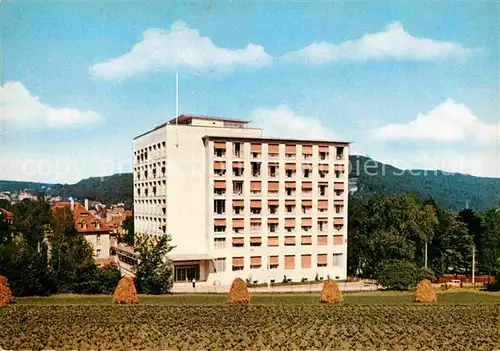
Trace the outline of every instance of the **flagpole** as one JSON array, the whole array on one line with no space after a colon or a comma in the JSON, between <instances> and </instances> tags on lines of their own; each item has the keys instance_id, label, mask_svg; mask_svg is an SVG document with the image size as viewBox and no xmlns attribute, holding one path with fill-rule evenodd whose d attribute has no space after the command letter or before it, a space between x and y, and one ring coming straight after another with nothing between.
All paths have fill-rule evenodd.
<instances>
[{"instance_id":1,"label":"flagpole","mask_svg":"<svg viewBox=\"0 0 500 351\"><path fill-rule=\"evenodd\" d=\"M176 73L175 78L176 78L175 82L176 92L176 132L176 147L180 146L179 145L179 132L178 125L179 107L179 101L178 77L178 73Z\"/></svg>"}]
</instances>

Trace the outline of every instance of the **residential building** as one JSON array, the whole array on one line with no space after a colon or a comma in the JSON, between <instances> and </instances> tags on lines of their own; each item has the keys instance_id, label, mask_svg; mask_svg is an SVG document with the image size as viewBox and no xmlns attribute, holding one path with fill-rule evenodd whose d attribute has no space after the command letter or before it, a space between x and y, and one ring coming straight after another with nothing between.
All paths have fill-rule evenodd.
<instances>
[{"instance_id":1,"label":"residential building","mask_svg":"<svg viewBox=\"0 0 500 351\"><path fill-rule=\"evenodd\" d=\"M234 278L239 277L253 282L282 281L284 276L294 281L311 280L317 276L338 279L346 279L347 227L347 175L349 143L334 141L263 138L261 129L248 127L248 121L198 116L182 115L139 136L134 139L134 219L136 235L162 236L170 233L174 247L168 257L174 262L175 282L184 282L193 279L208 284L230 284Z\"/></svg>"},{"instance_id":2,"label":"residential building","mask_svg":"<svg viewBox=\"0 0 500 351\"><path fill-rule=\"evenodd\" d=\"M70 208L73 212L75 230L87 240L93 249L93 253L96 263L103 265L114 262L114 258L111 254L110 235L110 228L99 218L89 212L89 210L80 203L71 201L72 202L58 202L52 207L52 211L56 211L57 209L66 207Z\"/></svg>"}]
</instances>

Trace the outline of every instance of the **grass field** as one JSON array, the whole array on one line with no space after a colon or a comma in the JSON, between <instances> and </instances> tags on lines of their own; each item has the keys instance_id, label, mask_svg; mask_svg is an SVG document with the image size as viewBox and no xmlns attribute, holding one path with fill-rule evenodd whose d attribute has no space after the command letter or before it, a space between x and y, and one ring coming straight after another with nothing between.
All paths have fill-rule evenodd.
<instances>
[{"instance_id":1,"label":"grass field","mask_svg":"<svg viewBox=\"0 0 500 351\"><path fill-rule=\"evenodd\" d=\"M227 295L223 294L177 294L160 296L148 295L140 296L140 304L167 305L209 305L226 304ZM54 295L47 297L36 297L16 298L16 305L87 305L107 305L112 304L112 297L108 295ZM367 292L363 293L344 293L344 305L358 304L376 305L413 304L413 294L409 292ZM467 290L469 291L454 291L438 293L438 304L489 304L500 303L500 293L491 293ZM289 294L283 293L281 294L251 294L252 304L274 304L278 305L285 304L320 304L320 293Z\"/></svg>"},{"instance_id":2,"label":"grass field","mask_svg":"<svg viewBox=\"0 0 500 351\"><path fill-rule=\"evenodd\" d=\"M468 292L445 292L438 294L438 305L421 305L412 303L413 294L388 292L356 293L344 294L345 302L339 306L319 305L319 294L299 294L252 295L252 304L248 306L228 306L225 295L189 295L143 296L139 305L127 306L112 305L110 296L91 296L63 295L40 298L16 298L16 302L0 310L0 349L157 349L250 349L254 350L267 349L291 350L295 349L376 350L386 349L438 350L500 350L500 293Z\"/></svg>"}]
</instances>

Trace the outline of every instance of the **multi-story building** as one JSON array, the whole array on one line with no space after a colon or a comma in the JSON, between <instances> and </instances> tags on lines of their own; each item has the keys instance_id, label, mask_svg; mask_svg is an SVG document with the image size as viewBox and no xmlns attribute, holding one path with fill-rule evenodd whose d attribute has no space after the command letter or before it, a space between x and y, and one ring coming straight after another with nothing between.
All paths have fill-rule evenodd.
<instances>
[{"instance_id":1,"label":"multi-story building","mask_svg":"<svg viewBox=\"0 0 500 351\"><path fill-rule=\"evenodd\" d=\"M227 284L237 277L255 282L282 281L285 277L294 281L318 277L337 279L346 279L348 167L349 144L345 142L272 138L263 138L261 129L249 128L248 121L183 115L134 138L134 203L135 233L155 236L169 234L175 247L168 256L173 261L176 283L194 279L201 282Z\"/></svg>"}]
</instances>

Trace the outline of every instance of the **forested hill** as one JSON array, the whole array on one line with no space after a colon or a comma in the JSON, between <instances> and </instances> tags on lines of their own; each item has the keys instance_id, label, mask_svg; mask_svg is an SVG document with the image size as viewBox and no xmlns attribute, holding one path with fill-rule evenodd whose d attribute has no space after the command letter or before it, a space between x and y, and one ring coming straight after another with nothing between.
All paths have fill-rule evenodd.
<instances>
[{"instance_id":1,"label":"forested hill","mask_svg":"<svg viewBox=\"0 0 500 351\"><path fill-rule=\"evenodd\" d=\"M483 210L496 206L500 206L500 178L484 178L461 174L451 174L439 171L410 170L404 171L392 166L375 161L363 156L353 155L350 159L351 164L350 187L356 197L367 198L375 194L396 194L404 192L412 192L424 197L431 197L443 207L455 210L463 209L468 202L468 207L477 210ZM103 177L95 177L82 180L75 184L55 184L7 181L0 181L0 191L17 191L27 189L38 191L45 191L52 196L72 197L80 199L87 198L109 204L120 202L124 202L127 208L131 208L133 201L133 182L131 173L124 173Z\"/></svg>"},{"instance_id":2,"label":"forested hill","mask_svg":"<svg viewBox=\"0 0 500 351\"><path fill-rule=\"evenodd\" d=\"M406 192L413 192L424 198L431 197L443 207L459 211L467 206L475 210L484 210L496 206L500 206L500 178L492 178L476 177L459 173L453 174L440 171L410 170L401 170L390 165L375 161L367 157L354 155L350 157L351 166L350 179L351 189L356 190L352 196L367 198L375 194L386 194L391 195Z\"/></svg>"}]
</instances>

